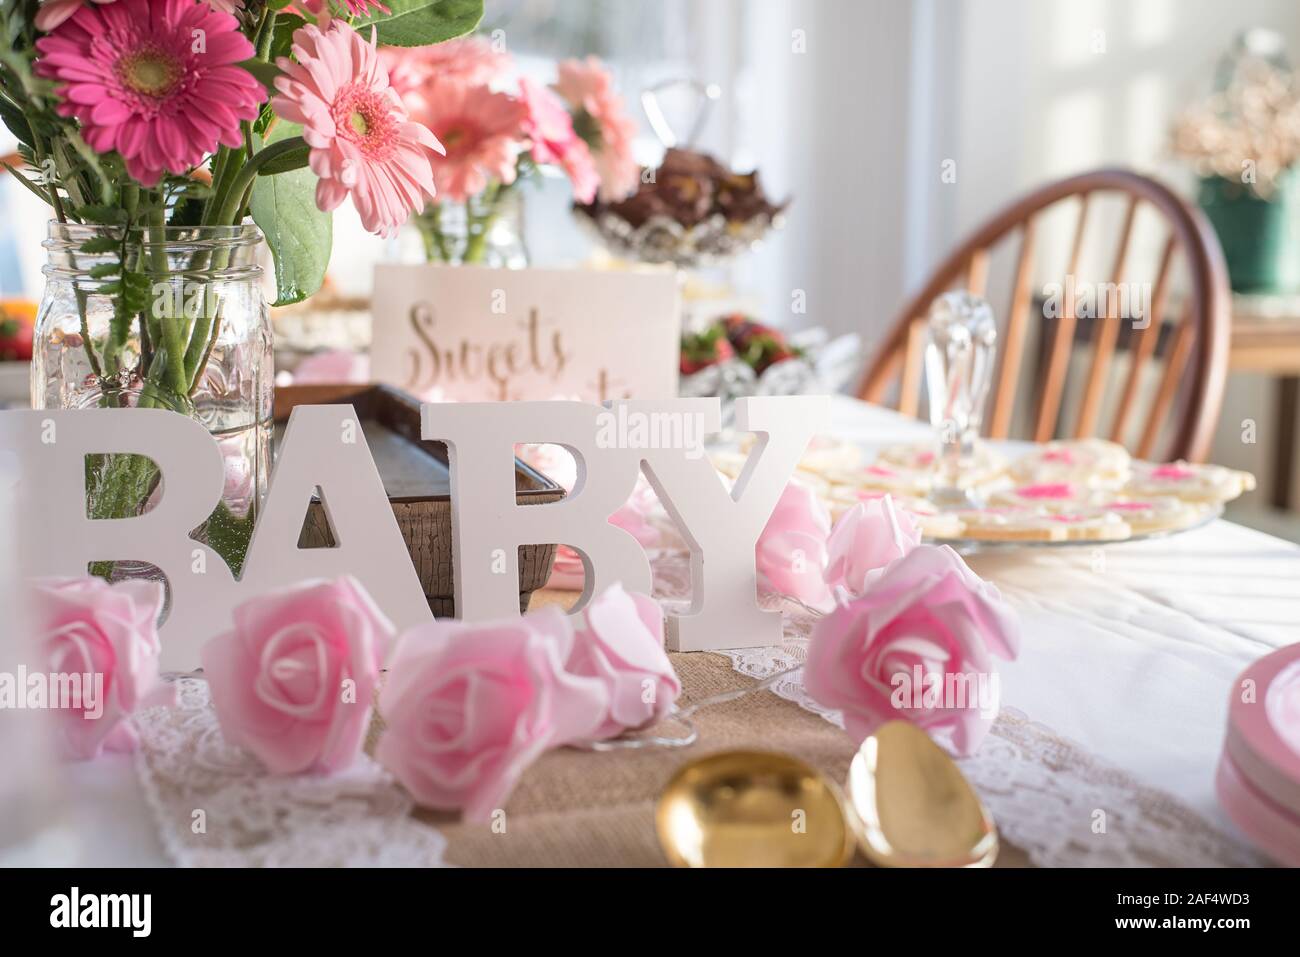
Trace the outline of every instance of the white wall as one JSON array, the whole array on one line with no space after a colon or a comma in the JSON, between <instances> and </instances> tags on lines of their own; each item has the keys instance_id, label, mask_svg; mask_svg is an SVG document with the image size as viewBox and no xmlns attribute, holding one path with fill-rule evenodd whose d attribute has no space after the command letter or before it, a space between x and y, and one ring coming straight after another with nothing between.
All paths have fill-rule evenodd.
<instances>
[{"instance_id":1,"label":"white wall","mask_svg":"<svg viewBox=\"0 0 1300 957\"><path fill-rule=\"evenodd\" d=\"M938 81L948 89L956 122L940 135L927 165L946 155L958 160L958 182L938 195L939 211L921 223L922 245L938 254L1012 197L1046 181L1100 166L1121 164L1155 176L1189 196L1195 181L1190 169L1168 150L1168 131L1175 114L1185 103L1208 92L1217 61L1242 29L1268 26L1284 34L1294 63L1300 61L1300 5L1291 0L961 0L917 0L936 4L947 13L937 24L936 45L957 43L959 54ZM1233 375L1212 459L1254 471L1262 479L1270 474L1275 420L1271 382L1258 376ZM1258 422L1258 445L1246 446L1241 443L1241 422L1248 417ZM1151 257L1159 237L1147 231L1140 254ZM1060 260L1068 237L1063 228L1054 239Z\"/></svg>"}]
</instances>

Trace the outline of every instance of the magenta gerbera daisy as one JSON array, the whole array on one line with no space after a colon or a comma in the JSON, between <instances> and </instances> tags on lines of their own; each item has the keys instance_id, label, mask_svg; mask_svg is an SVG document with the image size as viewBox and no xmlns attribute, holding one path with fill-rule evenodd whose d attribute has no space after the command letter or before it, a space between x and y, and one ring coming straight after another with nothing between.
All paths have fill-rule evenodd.
<instances>
[{"instance_id":1,"label":"magenta gerbera daisy","mask_svg":"<svg viewBox=\"0 0 1300 957\"><path fill-rule=\"evenodd\" d=\"M36 44L41 55L36 64L38 74L56 80L60 114L80 120L83 138L98 153L119 152L131 176L147 188L157 184L165 170L179 175L196 166L221 143L235 148L242 144L239 121L255 119L267 94L257 79L236 64L255 55L253 46L239 30L236 18L191 0L121 0L102 6L87 5Z\"/></svg>"},{"instance_id":2,"label":"magenta gerbera daisy","mask_svg":"<svg viewBox=\"0 0 1300 957\"><path fill-rule=\"evenodd\" d=\"M284 74L275 81L279 94L271 101L276 114L303 126L303 138L310 147L310 167L318 177L316 205L325 212L337 208L349 193L366 229L388 237L436 193L430 159L443 148L429 128L411 120L398 95L390 88L388 75L375 46L342 21L335 20L324 31L310 23L295 31L292 49L295 61L281 57L277 64Z\"/></svg>"}]
</instances>

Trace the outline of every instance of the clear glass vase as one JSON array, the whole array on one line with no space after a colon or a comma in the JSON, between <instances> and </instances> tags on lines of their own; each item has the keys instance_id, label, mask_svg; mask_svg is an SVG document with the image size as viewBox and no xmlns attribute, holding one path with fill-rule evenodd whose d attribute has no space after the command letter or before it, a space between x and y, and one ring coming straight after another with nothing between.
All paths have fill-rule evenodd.
<instances>
[{"instance_id":1,"label":"clear glass vase","mask_svg":"<svg viewBox=\"0 0 1300 957\"><path fill-rule=\"evenodd\" d=\"M271 328L257 255L264 238L254 225L217 227L160 227L138 230L56 223L49 228L45 292L35 324L31 395L33 408L149 407L167 409L196 418L217 440L226 467L223 500L194 537L212 546L238 575L269 478L274 378ZM129 518L148 510L160 486L157 469L143 457L122 454L98 456L88 471L88 514L96 518ZM140 572L131 562L94 568L95 572L114 579Z\"/></svg>"},{"instance_id":2,"label":"clear glass vase","mask_svg":"<svg viewBox=\"0 0 1300 957\"><path fill-rule=\"evenodd\" d=\"M443 201L433 203L422 213L412 217L411 227L402 238L398 258L404 262L438 262L456 265L473 264L497 268L526 268L530 262L524 239L522 198L519 189L509 186L489 189L463 202Z\"/></svg>"}]
</instances>

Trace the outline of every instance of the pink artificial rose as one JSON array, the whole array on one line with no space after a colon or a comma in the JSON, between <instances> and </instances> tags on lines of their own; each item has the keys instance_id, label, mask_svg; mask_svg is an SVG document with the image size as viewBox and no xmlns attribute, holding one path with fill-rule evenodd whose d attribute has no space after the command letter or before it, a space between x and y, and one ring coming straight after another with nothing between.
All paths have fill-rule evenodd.
<instances>
[{"instance_id":1,"label":"pink artificial rose","mask_svg":"<svg viewBox=\"0 0 1300 957\"><path fill-rule=\"evenodd\" d=\"M253 753L272 773L287 774L308 771L330 772L348 767L360 751L369 722L374 690L387 648L395 629L360 583L348 575L335 580L307 582L249 600L234 610L234 630L211 639L201 648L201 660L224 739Z\"/></svg>"},{"instance_id":2,"label":"pink artificial rose","mask_svg":"<svg viewBox=\"0 0 1300 957\"><path fill-rule=\"evenodd\" d=\"M128 581L112 586L100 578L87 576L78 578L51 578L34 580L32 606L40 650L49 680L48 706L57 710L56 728L61 753L68 758L87 761L104 751L129 752L138 747L138 739L126 717L148 706L174 703L174 688L161 681L159 674L160 647L157 624L164 600L164 589L159 582Z\"/></svg>"},{"instance_id":3,"label":"pink artificial rose","mask_svg":"<svg viewBox=\"0 0 1300 957\"><path fill-rule=\"evenodd\" d=\"M573 630L563 612L551 607L518 619L474 624L444 618L415 628L404 635L393 657L378 706L387 728L376 749L376 759L402 782L420 804L441 809L461 809L466 821L484 822L504 803L522 772L548 748L590 739L609 711L609 693L600 679L572 675L564 669L574 644Z\"/></svg>"},{"instance_id":4,"label":"pink artificial rose","mask_svg":"<svg viewBox=\"0 0 1300 957\"><path fill-rule=\"evenodd\" d=\"M956 755L973 754L996 716L998 692L997 675L990 672L990 655L1014 659L1019 643L1017 617L995 588L975 575L949 546L919 545L890 565L862 596L840 607L816 624L804 673L805 688L822 706L842 710L846 729L859 743L888 720L901 719L915 723Z\"/></svg>"},{"instance_id":5,"label":"pink artificial rose","mask_svg":"<svg viewBox=\"0 0 1300 957\"><path fill-rule=\"evenodd\" d=\"M831 603L831 594L823 576L827 561L827 542L831 526L829 511L811 489L792 480L786 487L757 542L756 551L756 567L761 581L774 590L816 608L827 608Z\"/></svg>"},{"instance_id":6,"label":"pink artificial rose","mask_svg":"<svg viewBox=\"0 0 1300 957\"><path fill-rule=\"evenodd\" d=\"M609 706L604 721L590 736L594 741L616 736L625 730L641 728L661 720L671 709L681 691L681 685L663 647L663 614L656 600L641 594L630 594L616 584L594 598L577 616L573 648L565 667L571 674L598 678L608 690Z\"/></svg>"},{"instance_id":7,"label":"pink artificial rose","mask_svg":"<svg viewBox=\"0 0 1300 957\"><path fill-rule=\"evenodd\" d=\"M921 542L921 534L906 511L896 509L890 495L883 498L868 500L855 505L836 522L827 542L827 564L824 577L828 587L844 589L851 596L861 596L873 580L881 575L886 566L907 554Z\"/></svg>"}]
</instances>

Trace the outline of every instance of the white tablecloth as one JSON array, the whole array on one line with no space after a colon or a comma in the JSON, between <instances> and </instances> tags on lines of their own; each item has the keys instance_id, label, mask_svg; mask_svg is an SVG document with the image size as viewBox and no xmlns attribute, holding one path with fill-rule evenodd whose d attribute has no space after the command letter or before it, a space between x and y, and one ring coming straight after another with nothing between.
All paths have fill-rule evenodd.
<instances>
[{"instance_id":1,"label":"white tablecloth","mask_svg":"<svg viewBox=\"0 0 1300 957\"><path fill-rule=\"evenodd\" d=\"M1300 641L1300 547L1224 520L1172 538L1105 546L988 552L967 559L978 574L996 583L1022 614L1024 640L1019 660L1002 668L1003 701L1150 784L1173 794L1225 829L1230 827L1214 798L1213 775L1224 735L1228 701L1235 678L1250 662L1277 648ZM891 412L837 396L833 406L834 434L870 446L925 437L929 427Z\"/></svg>"},{"instance_id":2,"label":"white tablecloth","mask_svg":"<svg viewBox=\"0 0 1300 957\"><path fill-rule=\"evenodd\" d=\"M1022 614L1024 638L1020 658L1002 668L1003 702L1152 786L1170 792L1226 831L1232 828L1214 801L1213 780L1233 680L1251 661L1278 647L1300 641L1300 547L1220 520L1204 528L1172 538L1094 548L1019 550L973 556L968 561L977 572L996 583ZM82 860L88 864L167 864L128 757L109 757L70 769L71 813L81 835ZM833 402L832 433L868 446L924 437L926 427L890 412L838 396Z\"/></svg>"}]
</instances>

